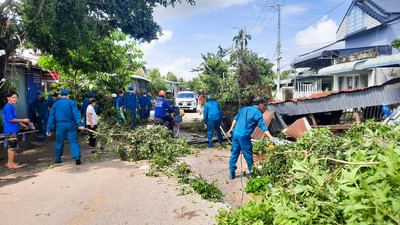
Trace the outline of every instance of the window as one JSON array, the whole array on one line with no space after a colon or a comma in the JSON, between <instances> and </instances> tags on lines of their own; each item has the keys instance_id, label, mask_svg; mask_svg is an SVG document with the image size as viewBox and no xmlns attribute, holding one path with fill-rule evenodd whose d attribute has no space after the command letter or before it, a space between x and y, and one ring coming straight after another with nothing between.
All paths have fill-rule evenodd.
<instances>
[{"instance_id":1,"label":"window","mask_svg":"<svg viewBox=\"0 0 400 225\"><path fill-rule=\"evenodd\" d=\"M345 77L342 76L338 78L339 84L339 90L340 90L344 89L344 85L343 78Z\"/></svg>"},{"instance_id":2,"label":"window","mask_svg":"<svg viewBox=\"0 0 400 225\"><path fill-rule=\"evenodd\" d=\"M355 76L354 79L354 88L360 88L361 87L359 81L359 76Z\"/></svg>"},{"instance_id":3,"label":"window","mask_svg":"<svg viewBox=\"0 0 400 225\"><path fill-rule=\"evenodd\" d=\"M363 28L364 26L364 11L361 10L358 6L354 5L353 6L350 12L347 17L347 34L349 34Z\"/></svg>"},{"instance_id":4,"label":"window","mask_svg":"<svg viewBox=\"0 0 400 225\"><path fill-rule=\"evenodd\" d=\"M194 98L194 93L178 93L177 98Z\"/></svg>"},{"instance_id":5,"label":"window","mask_svg":"<svg viewBox=\"0 0 400 225\"><path fill-rule=\"evenodd\" d=\"M348 89L352 89L354 87L353 84L353 77L352 76L348 76L347 79L347 87Z\"/></svg>"},{"instance_id":6,"label":"window","mask_svg":"<svg viewBox=\"0 0 400 225\"><path fill-rule=\"evenodd\" d=\"M361 74L360 77L360 87L368 87L368 74Z\"/></svg>"}]
</instances>

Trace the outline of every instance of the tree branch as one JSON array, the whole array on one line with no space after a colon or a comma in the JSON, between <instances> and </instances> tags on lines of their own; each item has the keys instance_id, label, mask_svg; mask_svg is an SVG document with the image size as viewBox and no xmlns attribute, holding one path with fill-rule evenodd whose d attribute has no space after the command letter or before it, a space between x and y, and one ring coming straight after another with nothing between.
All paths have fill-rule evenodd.
<instances>
[{"instance_id":1,"label":"tree branch","mask_svg":"<svg viewBox=\"0 0 400 225\"><path fill-rule=\"evenodd\" d=\"M5 2L4 3L0 5L0 11L1 11L5 10L3 9L6 8L9 3L11 3L12 0L5 0Z\"/></svg>"}]
</instances>

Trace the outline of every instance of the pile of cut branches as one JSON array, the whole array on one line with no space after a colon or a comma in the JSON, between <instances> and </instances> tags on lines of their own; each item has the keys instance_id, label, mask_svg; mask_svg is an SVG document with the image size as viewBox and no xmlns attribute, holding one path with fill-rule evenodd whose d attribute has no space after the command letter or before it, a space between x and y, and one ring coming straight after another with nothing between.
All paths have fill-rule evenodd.
<instances>
[{"instance_id":1,"label":"pile of cut branches","mask_svg":"<svg viewBox=\"0 0 400 225\"><path fill-rule=\"evenodd\" d=\"M147 159L158 165L160 167L170 166L175 162L175 158L181 156L192 153L184 139L177 139L171 138L168 129L164 126L137 127L134 131L131 126L117 125L104 124L98 127L97 132L98 141L97 145L103 150L106 146L114 153L118 154L123 160L130 161L135 161Z\"/></svg>"},{"instance_id":2,"label":"pile of cut branches","mask_svg":"<svg viewBox=\"0 0 400 225\"><path fill-rule=\"evenodd\" d=\"M361 224L400 224L400 126L387 126L371 121L367 122L352 128L342 136L337 136L331 133L329 129L312 130L303 136L296 144L274 148L274 152L267 152L265 161L258 165L255 165L253 171L254 179L264 179L272 189L263 187L259 188L261 182L252 181L247 189L263 193L264 198L256 202L252 201L240 210L230 212L222 209L217 217L219 224Z\"/></svg>"}]
</instances>

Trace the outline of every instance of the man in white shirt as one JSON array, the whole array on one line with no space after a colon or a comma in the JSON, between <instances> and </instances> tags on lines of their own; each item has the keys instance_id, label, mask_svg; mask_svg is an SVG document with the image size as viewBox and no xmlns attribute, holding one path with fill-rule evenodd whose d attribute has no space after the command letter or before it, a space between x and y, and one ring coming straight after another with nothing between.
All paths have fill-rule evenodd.
<instances>
[{"instance_id":1,"label":"man in white shirt","mask_svg":"<svg viewBox=\"0 0 400 225\"><path fill-rule=\"evenodd\" d=\"M86 110L86 116L87 114L86 123L87 128L92 130L96 130L98 122L98 120L95 108L96 104L96 100L93 98L92 97L89 101L89 104ZM96 139L91 131L90 133L89 143L90 147L88 148L96 148Z\"/></svg>"}]
</instances>

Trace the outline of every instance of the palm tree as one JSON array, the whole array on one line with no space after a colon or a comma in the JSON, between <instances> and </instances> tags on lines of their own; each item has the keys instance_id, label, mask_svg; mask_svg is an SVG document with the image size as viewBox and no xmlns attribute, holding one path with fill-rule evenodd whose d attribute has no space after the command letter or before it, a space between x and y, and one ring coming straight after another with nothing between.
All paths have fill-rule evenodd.
<instances>
[{"instance_id":1,"label":"palm tree","mask_svg":"<svg viewBox=\"0 0 400 225\"><path fill-rule=\"evenodd\" d=\"M244 30L242 29L241 29L238 34L238 35L233 38L233 40L235 43L235 47L238 48L242 48L243 44L243 34ZM251 40L251 35L247 34L245 34L245 46L247 46L247 40Z\"/></svg>"}]
</instances>

